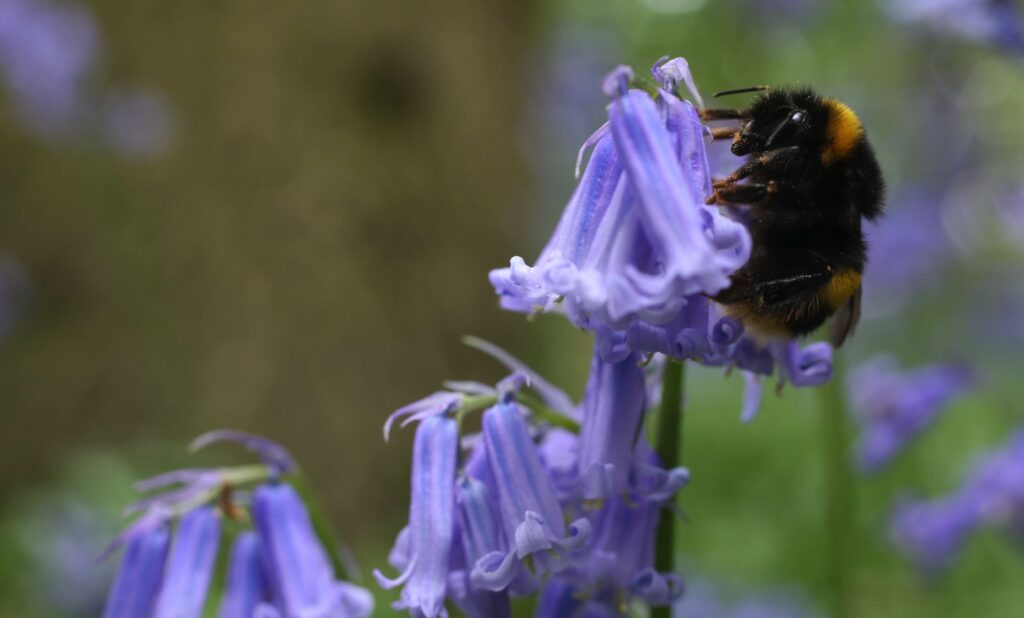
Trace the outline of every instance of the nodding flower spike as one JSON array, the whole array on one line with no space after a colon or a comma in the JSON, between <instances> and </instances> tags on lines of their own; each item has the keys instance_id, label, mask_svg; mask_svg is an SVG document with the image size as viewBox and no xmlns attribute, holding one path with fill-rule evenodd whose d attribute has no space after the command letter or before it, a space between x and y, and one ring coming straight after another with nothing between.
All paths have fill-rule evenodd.
<instances>
[{"instance_id":1,"label":"nodding flower spike","mask_svg":"<svg viewBox=\"0 0 1024 618\"><path fill-rule=\"evenodd\" d=\"M256 454L266 466L271 469L276 476L281 476L297 469L297 465L294 459L283 446L265 437L241 431L228 429L212 430L199 436L190 445L191 450L196 451L218 442L231 442L239 444Z\"/></svg>"},{"instance_id":2,"label":"nodding flower spike","mask_svg":"<svg viewBox=\"0 0 1024 618\"><path fill-rule=\"evenodd\" d=\"M590 524L586 519L577 520L567 527L551 480L547 475L525 422L518 408L512 404L498 403L483 414L483 430L487 456L500 506L500 517L505 537L511 544L507 552L494 551L478 560L470 577L476 587L494 591L505 590L520 574L523 558L534 555L534 565L541 570L557 571L565 567L564 554L583 546L590 534Z\"/></svg>"},{"instance_id":3,"label":"nodding flower spike","mask_svg":"<svg viewBox=\"0 0 1024 618\"><path fill-rule=\"evenodd\" d=\"M228 567L228 573L225 591L217 618L252 618L257 606L262 602L269 600L268 584L264 575L261 551L258 536L253 531L245 531L239 535L232 546Z\"/></svg>"},{"instance_id":4,"label":"nodding flower spike","mask_svg":"<svg viewBox=\"0 0 1024 618\"><path fill-rule=\"evenodd\" d=\"M201 618L216 559L220 537L220 518L212 507L207 506L190 511L178 523L173 545L164 573L161 587L153 618Z\"/></svg>"},{"instance_id":5,"label":"nodding flower spike","mask_svg":"<svg viewBox=\"0 0 1024 618\"><path fill-rule=\"evenodd\" d=\"M252 499L252 517L257 531L274 608L284 617L303 616L328 616L342 618L365 618L373 613L373 600L368 591L336 579L333 568L315 532L309 515L301 499L292 487L285 483L271 482L261 486L254 491Z\"/></svg>"},{"instance_id":6,"label":"nodding flower spike","mask_svg":"<svg viewBox=\"0 0 1024 618\"><path fill-rule=\"evenodd\" d=\"M156 602L170 542L170 533L166 524L160 524L139 531L127 539L127 546L124 557L104 609L103 618L137 618L150 615Z\"/></svg>"},{"instance_id":7,"label":"nodding flower spike","mask_svg":"<svg viewBox=\"0 0 1024 618\"><path fill-rule=\"evenodd\" d=\"M444 605L455 523L455 479L458 438L456 421L449 416L435 415L424 419L417 430L413 453L412 490L408 528L402 553L408 557L405 571L396 579L390 580L378 570L373 574L384 589L404 585L400 598L394 605L394 609L408 609L411 616L429 618L448 615Z\"/></svg>"},{"instance_id":8,"label":"nodding flower spike","mask_svg":"<svg viewBox=\"0 0 1024 618\"><path fill-rule=\"evenodd\" d=\"M583 415L579 445L579 463L583 486L583 499L596 500L620 495L625 491L635 442L645 409L645 392L644 371L639 365L640 357L634 353L619 363L608 363L601 360L599 350L595 348L583 402Z\"/></svg>"},{"instance_id":9,"label":"nodding flower spike","mask_svg":"<svg viewBox=\"0 0 1024 618\"><path fill-rule=\"evenodd\" d=\"M391 429L395 421L402 417L406 417L399 426L404 427L412 423L422 421L434 416L455 413L462 400L462 395L458 393L445 391L438 391L424 398L403 407L389 415L383 427L384 439L388 442Z\"/></svg>"}]
</instances>

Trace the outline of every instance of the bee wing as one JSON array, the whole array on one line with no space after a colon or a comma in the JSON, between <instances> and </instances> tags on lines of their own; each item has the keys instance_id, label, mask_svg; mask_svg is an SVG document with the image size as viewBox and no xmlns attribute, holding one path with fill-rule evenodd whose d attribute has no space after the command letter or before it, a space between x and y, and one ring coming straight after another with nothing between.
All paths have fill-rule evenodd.
<instances>
[{"instance_id":1,"label":"bee wing","mask_svg":"<svg viewBox=\"0 0 1024 618\"><path fill-rule=\"evenodd\" d=\"M845 341L855 330L860 318L861 310L862 287L858 286L856 290L851 296L848 302L837 311L832 322L830 332L830 341L833 346L837 348L842 346Z\"/></svg>"}]
</instances>

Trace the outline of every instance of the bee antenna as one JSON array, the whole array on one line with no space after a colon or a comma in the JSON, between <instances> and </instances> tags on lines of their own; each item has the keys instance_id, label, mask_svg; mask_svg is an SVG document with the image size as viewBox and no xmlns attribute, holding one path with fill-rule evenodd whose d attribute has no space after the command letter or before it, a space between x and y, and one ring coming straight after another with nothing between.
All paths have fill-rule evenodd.
<instances>
[{"instance_id":1,"label":"bee antenna","mask_svg":"<svg viewBox=\"0 0 1024 618\"><path fill-rule=\"evenodd\" d=\"M726 90L714 93L713 96L715 98L728 95L755 92L766 91L770 89L770 86L764 85L757 85L759 86L754 86L742 88Z\"/></svg>"}]
</instances>

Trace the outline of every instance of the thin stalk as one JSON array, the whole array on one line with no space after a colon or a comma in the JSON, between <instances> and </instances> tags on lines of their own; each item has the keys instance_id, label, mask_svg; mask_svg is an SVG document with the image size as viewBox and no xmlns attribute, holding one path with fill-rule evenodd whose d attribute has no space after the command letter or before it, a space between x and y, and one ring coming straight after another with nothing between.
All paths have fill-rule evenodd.
<instances>
[{"instance_id":1,"label":"thin stalk","mask_svg":"<svg viewBox=\"0 0 1024 618\"><path fill-rule=\"evenodd\" d=\"M310 488L304 476L300 471L290 475L288 479L305 504L315 532L328 555L336 576L340 579L350 579L352 574L348 573L345 563L341 555L341 543L333 525Z\"/></svg>"},{"instance_id":2,"label":"thin stalk","mask_svg":"<svg viewBox=\"0 0 1024 618\"><path fill-rule=\"evenodd\" d=\"M854 616L853 571L855 560L856 535L853 517L854 508L853 481L848 425L848 416L842 389L842 375L835 359L833 378L819 389L822 438L826 489L826 522L828 541L827 571L832 615L836 618L850 618Z\"/></svg>"},{"instance_id":3,"label":"thin stalk","mask_svg":"<svg viewBox=\"0 0 1024 618\"><path fill-rule=\"evenodd\" d=\"M670 360L666 364L663 376L661 406L658 417L656 450L665 469L670 469L680 465L682 449L684 364ZM676 527L678 519L673 509L663 512L658 525L656 540L655 569L660 572L675 572L676 536ZM671 607L656 607L651 610L651 618L670 618L672 614Z\"/></svg>"}]
</instances>

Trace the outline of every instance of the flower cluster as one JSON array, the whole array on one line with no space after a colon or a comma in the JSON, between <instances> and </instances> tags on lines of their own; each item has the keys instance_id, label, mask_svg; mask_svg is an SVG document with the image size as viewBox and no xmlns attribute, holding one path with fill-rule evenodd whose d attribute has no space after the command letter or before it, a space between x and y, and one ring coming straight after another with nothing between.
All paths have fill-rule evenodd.
<instances>
[{"instance_id":1,"label":"flower cluster","mask_svg":"<svg viewBox=\"0 0 1024 618\"><path fill-rule=\"evenodd\" d=\"M956 364L935 364L901 372L894 359L882 355L869 361L850 374L847 384L855 418L860 426L861 432L857 455L861 468L869 472L876 472L885 466L904 449L907 444L927 429L955 397L972 384L972 374L966 367Z\"/></svg>"},{"instance_id":2,"label":"flower cluster","mask_svg":"<svg viewBox=\"0 0 1024 618\"><path fill-rule=\"evenodd\" d=\"M947 567L972 532L986 525L1002 527L1018 538L1024 535L1024 430L1018 430L1004 448L984 455L976 462L964 483L949 495L930 501L904 501L897 509L892 521L891 533L894 542L925 570L934 572Z\"/></svg>"},{"instance_id":3,"label":"flower cluster","mask_svg":"<svg viewBox=\"0 0 1024 618\"><path fill-rule=\"evenodd\" d=\"M654 571L654 532L661 516L672 516L664 507L690 478L685 468L663 469L642 434L642 424L648 409L648 379L635 354L617 362L607 362L595 351L585 395L579 405L503 351L480 344L515 371L493 389L473 383L452 383L458 390L439 392L394 413L385 426L386 434L397 417L419 422L414 445L409 523L398 536L388 561L401 574L393 580L376 570L377 581L386 588L403 586L395 607L418 617L446 616L446 598L472 618L510 616L510 597L542 594L537 616L571 616L584 607L600 608L613 616L633 598L654 605L668 605L683 592L679 576ZM458 429L462 416L482 409L482 432L459 440ZM523 392L528 385L535 395Z\"/></svg>"},{"instance_id":4,"label":"flower cluster","mask_svg":"<svg viewBox=\"0 0 1024 618\"><path fill-rule=\"evenodd\" d=\"M698 105L702 103L684 58L658 62L651 71L659 86L654 94L631 88L632 70L622 66L605 78L604 91L613 99L609 107L609 120L584 144L580 157L589 149L594 150L554 233L532 267L517 255L508 267L491 271L490 278L504 308L522 313L557 312L565 314L573 325L594 332L604 361L619 362L633 354L650 355L656 353L713 366L736 367L747 373L750 390L745 417L752 416L759 398L757 375L771 375L779 365L779 379L800 386L818 385L831 377L831 348L826 344L813 344L802 350L793 341L762 344L745 335L742 323L722 313L708 297L729 286L729 275L747 262L752 244L746 228L721 210L704 203L712 188L706 148L709 133L693 104L677 96L678 86L685 85Z\"/></svg>"},{"instance_id":5,"label":"flower cluster","mask_svg":"<svg viewBox=\"0 0 1024 618\"><path fill-rule=\"evenodd\" d=\"M366 590L341 580L318 537L309 514L300 496L281 476L295 469L294 461L282 447L263 438L234 431L223 430L206 434L193 443L194 449L222 439L241 443L260 455L263 465L221 469L189 469L175 471L138 483L139 491L159 491L135 504L130 510L141 513L134 523L113 542L107 554L124 545L124 557L103 613L104 618L198 618L203 615L223 536L228 532L225 519L245 524L251 517L252 529L239 530L231 543L226 586L218 614L222 618L363 618L372 614L374 601ZM257 484L246 496L235 495L238 485Z\"/></svg>"}]
</instances>

